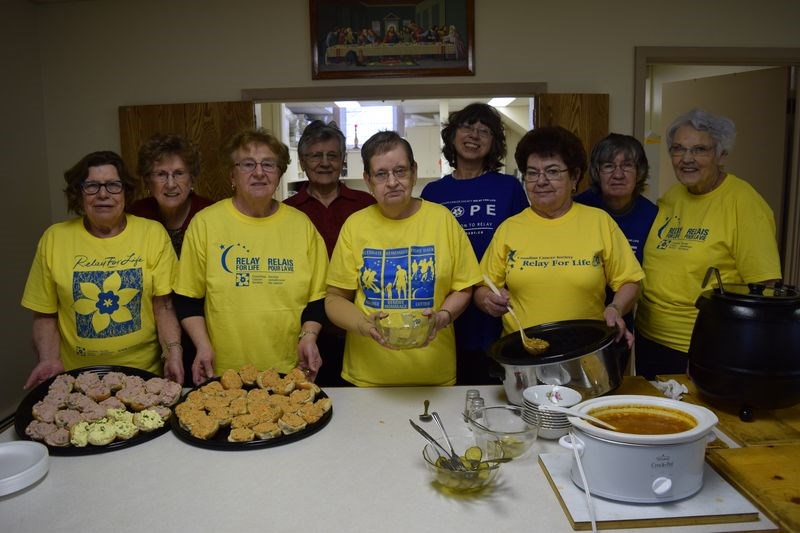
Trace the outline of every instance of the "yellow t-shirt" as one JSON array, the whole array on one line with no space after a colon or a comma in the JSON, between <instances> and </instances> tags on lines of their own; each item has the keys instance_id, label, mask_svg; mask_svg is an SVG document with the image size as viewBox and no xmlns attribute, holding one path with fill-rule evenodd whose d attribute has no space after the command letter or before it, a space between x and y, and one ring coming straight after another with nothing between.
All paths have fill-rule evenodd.
<instances>
[{"instance_id":1,"label":"yellow t-shirt","mask_svg":"<svg viewBox=\"0 0 800 533\"><path fill-rule=\"evenodd\" d=\"M780 262L775 236L775 225L773 213L765 201L748 183L729 173L720 186L707 194L693 195L681 184L674 185L658 202L659 211L646 242L644 250L644 268L646 277L636 319L637 332L652 340L679 351L688 352L694 324L698 311L694 304L702 291L701 284L707 270L711 265L719 269L723 283L747 283L781 278Z\"/></svg>"},{"instance_id":2,"label":"yellow t-shirt","mask_svg":"<svg viewBox=\"0 0 800 533\"><path fill-rule=\"evenodd\" d=\"M282 372L287 372L296 366L298 337L301 325L301 315L308 303L324 297L327 254L323 240L307 216L293 207L283 204L269 217L255 218L244 215L234 207L230 198L203 209L191 221L185 236L174 289L176 293L193 298L205 298L205 319L209 337L215 352L214 371L220 373L229 368L237 369L250 363L261 369L273 367Z\"/></svg>"},{"instance_id":3,"label":"yellow t-shirt","mask_svg":"<svg viewBox=\"0 0 800 533\"><path fill-rule=\"evenodd\" d=\"M120 234L109 238L97 238L85 229L82 217L55 224L46 230L39 242L22 299L22 306L40 313L57 313L61 358L66 370L93 365L116 365L133 367L161 374L160 349L152 306L152 297L169 294L176 257L169 238L161 224L128 214L126 227Z\"/></svg>"},{"instance_id":4,"label":"yellow t-shirt","mask_svg":"<svg viewBox=\"0 0 800 533\"><path fill-rule=\"evenodd\" d=\"M438 309L448 294L473 286L481 279L477 261L466 234L449 210L440 205L422 201L421 209L406 219L394 220L384 217L377 206L370 206L351 215L344 224L332 256L327 279L328 285L348 290L355 290L355 305L366 315L381 311L391 312L412 309ZM347 332L342 377L359 386L414 385L450 385L455 383L456 363L453 327L449 325L438 332L436 338L425 347L403 350L394 350L382 347L371 338Z\"/></svg>"},{"instance_id":5,"label":"yellow t-shirt","mask_svg":"<svg viewBox=\"0 0 800 533\"><path fill-rule=\"evenodd\" d=\"M556 219L542 218L530 208L508 219L498 228L481 262L481 269L499 287L505 286L511 294L511 304L525 327L557 321L579 319L602 319L605 306L605 289L608 284L614 292L625 283L639 281L645 276L625 236L610 216L602 210L574 203L566 214ZM503 327L506 334L518 329L510 314L506 312L503 316Z\"/></svg>"}]
</instances>

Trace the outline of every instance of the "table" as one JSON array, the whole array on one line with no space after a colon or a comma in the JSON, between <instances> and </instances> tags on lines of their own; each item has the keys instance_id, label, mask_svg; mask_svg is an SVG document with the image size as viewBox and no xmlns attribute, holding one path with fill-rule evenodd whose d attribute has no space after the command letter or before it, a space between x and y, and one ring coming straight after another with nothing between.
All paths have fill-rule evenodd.
<instances>
[{"instance_id":1,"label":"table","mask_svg":"<svg viewBox=\"0 0 800 533\"><path fill-rule=\"evenodd\" d=\"M494 490L479 497L451 497L440 492L431 484L420 455L425 441L409 427L408 417L416 421L424 400L428 398L452 434L469 433L461 417L466 387L416 387L412 388L330 388L325 390L333 400L333 418L326 428L303 440L279 447L237 452L217 451L191 446L169 433L141 445L99 455L51 458L49 473L41 482L19 493L0 498L0 531L7 533L40 531L61 532L83 530L125 532L198 531L263 531L498 532L538 531L552 533L566 533L572 530L535 457L503 465ZM771 522L760 515L758 522L637 530L649 532L702 532L776 530ZM478 386L488 405L507 403L501 386ZM540 453L561 451L555 442L540 440L535 445ZM12 427L0 434L0 442L17 439Z\"/></svg>"}]
</instances>

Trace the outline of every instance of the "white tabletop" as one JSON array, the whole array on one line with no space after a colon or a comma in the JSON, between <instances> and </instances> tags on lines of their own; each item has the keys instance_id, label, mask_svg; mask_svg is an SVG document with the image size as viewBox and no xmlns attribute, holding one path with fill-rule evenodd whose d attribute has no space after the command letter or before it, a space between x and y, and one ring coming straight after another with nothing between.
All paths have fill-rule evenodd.
<instances>
[{"instance_id":1,"label":"white tabletop","mask_svg":"<svg viewBox=\"0 0 800 533\"><path fill-rule=\"evenodd\" d=\"M454 497L440 493L430 481L420 453L426 441L409 427L408 418L416 420L425 398L431 401L431 409L439 412L451 434L469 434L461 414L467 387L363 389L331 388L325 390L333 400L333 418L325 428L306 439L278 447L236 452L210 450L185 444L171 432L140 445L98 455L51 458L48 476L26 490L0 498L0 532L77 531L149 532L174 531L290 531L470 532L507 531L569 532L573 531L534 454L528 458L503 465L493 490L476 497ZM760 514L758 522L638 530L649 532L703 532L775 530L771 522ZM488 405L506 403L501 386L479 387ZM540 439L535 445L539 452L567 452L553 442ZM17 439L13 427L0 434L0 442ZM424 426L434 434L438 433L431 422Z\"/></svg>"}]
</instances>

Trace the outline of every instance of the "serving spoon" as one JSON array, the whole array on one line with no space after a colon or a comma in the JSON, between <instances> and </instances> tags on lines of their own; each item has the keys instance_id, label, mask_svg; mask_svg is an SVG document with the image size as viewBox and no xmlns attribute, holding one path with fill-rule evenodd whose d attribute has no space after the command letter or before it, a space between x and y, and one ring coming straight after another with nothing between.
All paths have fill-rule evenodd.
<instances>
[{"instance_id":1,"label":"serving spoon","mask_svg":"<svg viewBox=\"0 0 800 533\"><path fill-rule=\"evenodd\" d=\"M550 343L542 339L527 336L520 320L511 306L506 306L507 309L518 325L523 347L528 352L534 355L538 355L546 351ZM486 274L483 275L484 280L492 291L492 292L498 296L502 296L499 290L496 286Z\"/></svg>"},{"instance_id":2,"label":"serving spoon","mask_svg":"<svg viewBox=\"0 0 800 533\"><path fill-rule=\"evenodd\" d=\"M574 409L556 405L550 405L540 404L537 408L541 411L546 411L548 410L562 413L589 421L594 424L613 431L618 431L617 427L600 419L593 416Z\"/></svg>"}]
</instances>

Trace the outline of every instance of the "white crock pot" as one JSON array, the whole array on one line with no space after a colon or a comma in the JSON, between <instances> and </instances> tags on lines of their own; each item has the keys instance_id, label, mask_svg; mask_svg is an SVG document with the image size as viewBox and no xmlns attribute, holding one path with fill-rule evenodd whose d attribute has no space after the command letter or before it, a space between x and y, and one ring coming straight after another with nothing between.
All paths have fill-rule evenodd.
<instances>
[{"instance_id":1,"label":"white crock pot","mask_svg":"<svg viewBox=\"0 0 800 533\"><path fill-rule=\"evenodd\" d=\"M662 435L642 435L616 432L600 428L576 417L567 417L574 428L558 441L562 447L577 450L583 468L590 493L602 497L625 502L646 503L667 502L689 497L702 488L706 444L715 438L712 430L718 421L716 415L706 408L665 398L635 395L620 395L590 399L572 408L585 413L597 408L616 405L649 405L674 409L687 413L697 421L697 425L688 431ZM576 460L574 457L571 472L571 480L585 491Z\"/></svg>"}]
</instances>

